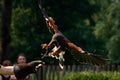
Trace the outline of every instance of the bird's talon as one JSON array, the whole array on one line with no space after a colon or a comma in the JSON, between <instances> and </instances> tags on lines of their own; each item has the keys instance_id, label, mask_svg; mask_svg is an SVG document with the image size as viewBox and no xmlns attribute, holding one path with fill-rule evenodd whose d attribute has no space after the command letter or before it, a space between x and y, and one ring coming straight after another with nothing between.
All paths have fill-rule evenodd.
<instances>
[{"instance_id":1,"label":"bird's talon","mask_svg":"<svg viewBox=\"0 0 120 80\"><path fill-rule=\"evenodd\" d=\"M47 44L45 43L46 44L41 44L42 49L47 49Z\"/></svg>"}]
</instances>

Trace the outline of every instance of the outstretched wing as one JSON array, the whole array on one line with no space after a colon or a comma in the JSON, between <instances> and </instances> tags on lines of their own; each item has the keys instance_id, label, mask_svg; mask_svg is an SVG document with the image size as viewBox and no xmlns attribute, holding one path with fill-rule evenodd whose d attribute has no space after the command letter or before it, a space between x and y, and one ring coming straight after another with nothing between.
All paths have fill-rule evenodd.
<instances>
[{"instance_id":1,"label":"outstretched wing","mask_svg":"<svg viewBox=\"0 0 120 80\"><path fill-rule=\"evenodd\" d=\"M53 33L53 34L52 40L54 40L58 43L60 44L58 45L62 47L62 49L66 48L70 50L71 52L71 53L75 59L79 62L84 63L88 63L96 65L104 65L105 64L105 60L100 57L100 56L90 53L82 53L79 51L83 51L81 48L72 43L58 30L58 26L56 25L54 20L52 20L54 19L50 17L46 14L45 9L44 10L39 2L39 7L41 10L46 21L47 21L48 27L51 33ZM59 61L63 61L62 62L64 61L62 56L62 58L59 57ZM57 53L57 55L57 57L61 55L58 55L63 52L61 52ZM56 55L55 51L54 54L51 54L49 55L52 56L56 56L54 55L55 53ZM48 45L50 46L49 43Z\"/></svg>"},{"instance_id":2,"label":"outstretched wing","mask_svg":"<svg viewBox=\"0 0 120 80\"><path fill-rule=\"evenodd\" d=\"M76 60L81 63L84 63L96 65L105 65L105 63L106 61L98 55L91 53L80 53L80 52L73 49L70 49L71 54L75 59Z\"/></svg>"}]
</instances>

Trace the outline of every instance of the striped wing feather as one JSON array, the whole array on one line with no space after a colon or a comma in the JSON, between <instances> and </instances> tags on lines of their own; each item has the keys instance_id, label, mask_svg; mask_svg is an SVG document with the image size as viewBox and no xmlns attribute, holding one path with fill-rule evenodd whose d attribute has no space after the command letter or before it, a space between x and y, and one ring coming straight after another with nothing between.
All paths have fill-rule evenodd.
<instances>
[{"instance_id":1,"label":"striped wing feather","mask_svg":"<svg viewBox=\"0 0 120 80\"><path fill-rule=\"evenodd\" d=\"M74 59L81 63L89 64L98 65L105 65L105 60L98 55L91 53L80 53L79 51L73 50L69 50L71 51L71 55L75 58Z\"/></svg>"}]
</instances>

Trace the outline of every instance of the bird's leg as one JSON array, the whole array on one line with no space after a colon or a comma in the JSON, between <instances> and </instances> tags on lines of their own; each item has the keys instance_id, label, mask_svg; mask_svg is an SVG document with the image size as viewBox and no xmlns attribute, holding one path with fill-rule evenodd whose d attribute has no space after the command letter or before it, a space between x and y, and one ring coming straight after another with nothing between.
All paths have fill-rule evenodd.
<instances>
[{"instance_id":1,"label":"bird's leg","mask_svg":"<svg viewBox=\"0 0 120 80\"><path fill-rule=\"evenodd\" d=\"M52 39L49 43L50 44L46 44L46 43L41 45L43 49L47 49L51 47L53 44L54 41L56 41Z\"/></svg>"},{"instance_id":2,"label":"bird's leg","mask_svg":"<svg viewBox=\"0 0 120 80\"><path fill-rule=\"evenodd\" d=\"M58 58L60 51L61 53L62 49L61 46L59 46L50 53L48 54L51 56L57 56Z\"/></svg>"},{"instance_id":3,"label":"bird's leg","mask_svg":"<svg viewBox=\"0 0 120 80\"><path fill-rule=\"evenodd\" d=\"M42 56L43 59L46 55L47 57L48 51L48 49L52 47L54 40L53 42L53 38L49 43L49 44L44 43L46 44L41 44L42 48L42 49L46 49L46 53Z\"/></svg>"}]
</instances>

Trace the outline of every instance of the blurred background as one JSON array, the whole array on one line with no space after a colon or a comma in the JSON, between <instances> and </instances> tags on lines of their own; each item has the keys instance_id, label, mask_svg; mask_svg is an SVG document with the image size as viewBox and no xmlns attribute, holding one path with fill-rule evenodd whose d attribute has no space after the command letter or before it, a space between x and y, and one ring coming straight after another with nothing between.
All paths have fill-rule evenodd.
<instances>
[{"instance_id":1,"label":"blurred background","mask_svg":"<svg viewBox=\"0 0 120 80\"><path fill-rule=\"evenodd\" d=\"M109 63L116 64L120 64L120 53L119 55L120 49L120 0L42 0L42 5L46 10L49 16L53 17L55 19L56 23L59 27L59 29L69 40L73 42L77 45L81 47L85 50L91 52L96 52L96 54L100 55L104 58L109 59ZM29 62L30 61L37 59L41 59L41 53L45 53L43 49L42 51L41 44L43 43L47 43L51 40L52 34L50 34L45 21L40 10L38 6L38 1L36 0L0 0L0 52L0 62L1 62L6 59L7 59L11 60L12 64L16 62L17 56L19 53L25 53ZM65 64L71 64L75 63L74 59L68 60L73 57L71 56L70 56L68 51L65 52L69 55L65 55ZM53 61L47 59L48 62L55 64Z\"/></svg>"}]
</instances>

